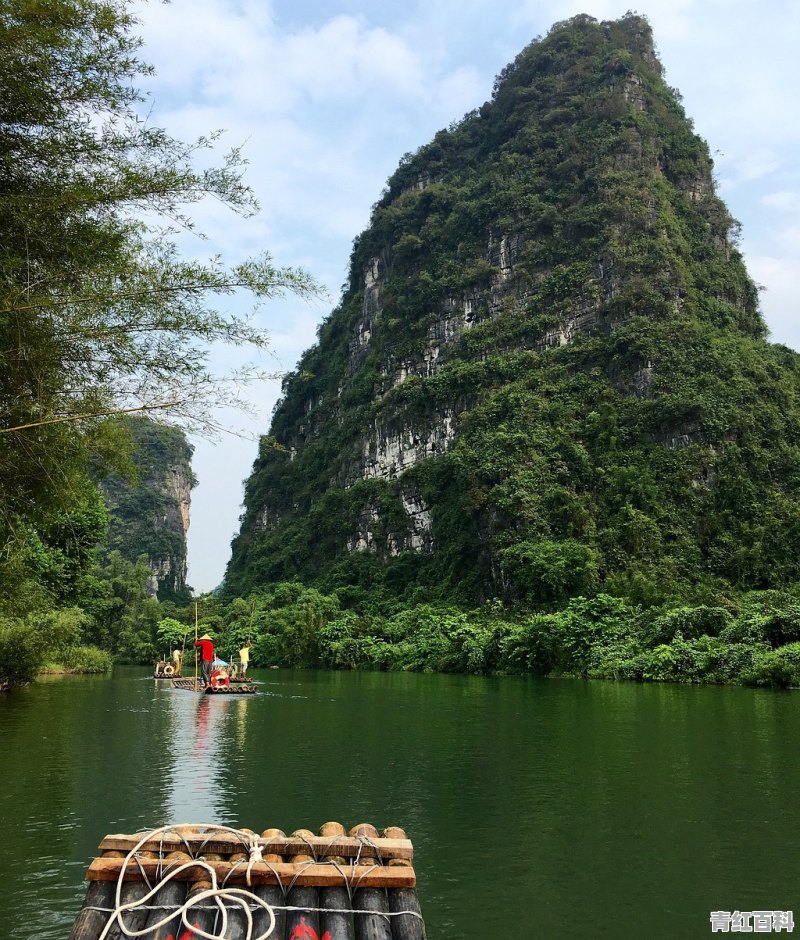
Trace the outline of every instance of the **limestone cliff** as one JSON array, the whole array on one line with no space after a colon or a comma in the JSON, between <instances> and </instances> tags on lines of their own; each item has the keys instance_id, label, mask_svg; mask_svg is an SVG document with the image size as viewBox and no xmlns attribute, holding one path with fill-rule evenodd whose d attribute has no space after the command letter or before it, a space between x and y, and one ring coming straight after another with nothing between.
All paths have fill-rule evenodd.
<instances>
[{"instance_id":1,"label":"limestone cliff","mask_svg":"<svg viewBox=\"0 0 800 940\"><path fill-rule=\"evenodd\" d=\"M190 520L191 491L196 482L191 469L192 449L181 430L163 425L144 417L134 417L126 421L133 445L132 459L133 473L131 477L116 476L103 482L101 488L110 512L110 520L106 551L116 550L132 561L145 554L152 572L151 592L161 600L181 600L187 597L187 552L186 541Z\"/></svg>"},{"instance_id":2,"label":"limestone cliff","mask_svg":"<svg viewBox=\"0 0 800 940\"><path fill-rule=\"evenodd\" d=\"M796 428L797 356L766 343L755 291L736 246L737 225L715 193L708 146L694 134L675 91L665 83L646 20L630 14L612 23L576 16L533 43L498 77L492 100L403 160L374 208L370 226L354 243L349 282L340 305L319 328L319 340L289 377L246 487L245 510L227 576L227 590L240 593L266 581L297 576L335 586L356 584L475 597L497 595L546 603L600 586L637 595L671 584L765 583L795 574L798 565L764 532L747 563L735 543L784 502L796 511L795 473L781 479L778 466L791 466ZM737 508L737 492L762 480L744 516ZM767 456L763 437L772 434L777 447Z\"/></svg>"}]
</instances>

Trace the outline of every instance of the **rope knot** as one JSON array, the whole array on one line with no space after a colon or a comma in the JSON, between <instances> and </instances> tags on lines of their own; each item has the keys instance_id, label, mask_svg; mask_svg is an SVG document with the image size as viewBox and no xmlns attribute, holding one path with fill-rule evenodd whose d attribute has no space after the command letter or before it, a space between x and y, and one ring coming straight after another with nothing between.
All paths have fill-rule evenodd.
<instances>
[{"instance_id":1,"label":"rope knot","mask_svg":"<svg viewBox=\"0 0 800 940\"><path fill-rule=\"evenodd\" d=\"M258 836L251 836L249 840L249 858L246 876L246 882L249 887L251 884L251 872L253 865L258 863L263 862L262 848L258 841Z\"/></svg>"}]
</instances>

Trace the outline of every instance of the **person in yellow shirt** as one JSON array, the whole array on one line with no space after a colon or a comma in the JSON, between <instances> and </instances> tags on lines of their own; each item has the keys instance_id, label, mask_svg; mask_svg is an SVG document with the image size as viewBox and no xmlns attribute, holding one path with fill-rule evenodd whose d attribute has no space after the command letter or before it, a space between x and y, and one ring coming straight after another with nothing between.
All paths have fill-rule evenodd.
<instances>
[{"instance_id":1,"label":"person in yellow shirt","mask_svg":"<svg viewBox=\"0 0 800 940\"><path fill-rule=\"evenodd\" d=\"M246 644L239 650L240 664L240 678L244 679L249 665L249 656L252 643L249 639Z\"/></svg>"}]
</instances>

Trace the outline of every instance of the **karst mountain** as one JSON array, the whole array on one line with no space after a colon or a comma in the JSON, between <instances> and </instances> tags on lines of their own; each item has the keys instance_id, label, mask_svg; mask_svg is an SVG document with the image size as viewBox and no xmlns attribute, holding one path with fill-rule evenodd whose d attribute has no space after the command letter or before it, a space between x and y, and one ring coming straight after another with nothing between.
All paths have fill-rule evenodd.
<instances>
[{"instance_id":1,"label":"karst mountain","mask_svg":"<svg viewBox=\"0 0 800 940\"><path fill-rule=\"evenodd\" d=\"M737 246L738 226L716 193L709 147L695 133L676 90L667 85L647 20L631 14L610 23L579 15L531 43L498 77L492 99L401 160L374 208L369 226L354 242L349 279L339 305L319 327L318 340L284 382L284 391L246 487L244 513L226 577L226 589L240 595L271 581L294 579L336 590L374 585L403 596L506 601L545 606L600 590L648 603L667 597L782 585L800 579L800 410L798 406L800 356L767 340L756 291Z\"/></svg>"}]
</instances>

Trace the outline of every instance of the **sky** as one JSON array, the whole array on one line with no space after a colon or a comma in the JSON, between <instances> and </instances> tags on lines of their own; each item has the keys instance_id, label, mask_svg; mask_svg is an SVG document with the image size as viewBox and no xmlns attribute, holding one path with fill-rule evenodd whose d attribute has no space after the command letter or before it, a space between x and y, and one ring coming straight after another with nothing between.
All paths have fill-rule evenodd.
<instances>
[{"instance_id":1,"label":"sky","mask_svg":"<svg viewBox=\"0 0 800 940\"><path fill-rule=\"evenodd\" d=\"M271 336L271 351L256 363L272 373L292 371L301 353L315 342L317 326L339 300L353 240L368 224L370 211L400 159L489 98L494 78L533 38L545 34L554 23L580 13L611 20L631 9L649 18L668 83L682 92L684 107L714 155L718 191L743 227L741 246L752 278L763 288L761 304L773 340L800 350L800 280L797 276L800 234L800 108L795 75L800 39L800 2L789 0L644 0L632 8L629 0L283 0L153 0L139 9L142 58L155 66L155 75L144 83L150 120L185 141L221 128L228 146L241 146L249 163L245 175L261 206L259 215L245 220L216 203L200 204L193 213L207 240L182 237L181 250L197 257L219 254L231 264L268 249L278 264L303 267L324 286L329 299L307 302L292 298L269 303L255 315ZM230 431L214 442L195 437L194 471L200 483L193 492L189 544L189 584L203 592L221 583L242 508L243 486L280 393L280 380L268 380L249 390L256 414L221 413L220 419ZM214 350L214 365L222 371L243 361L244 351Z\"/></svg>"}]
</instances>

